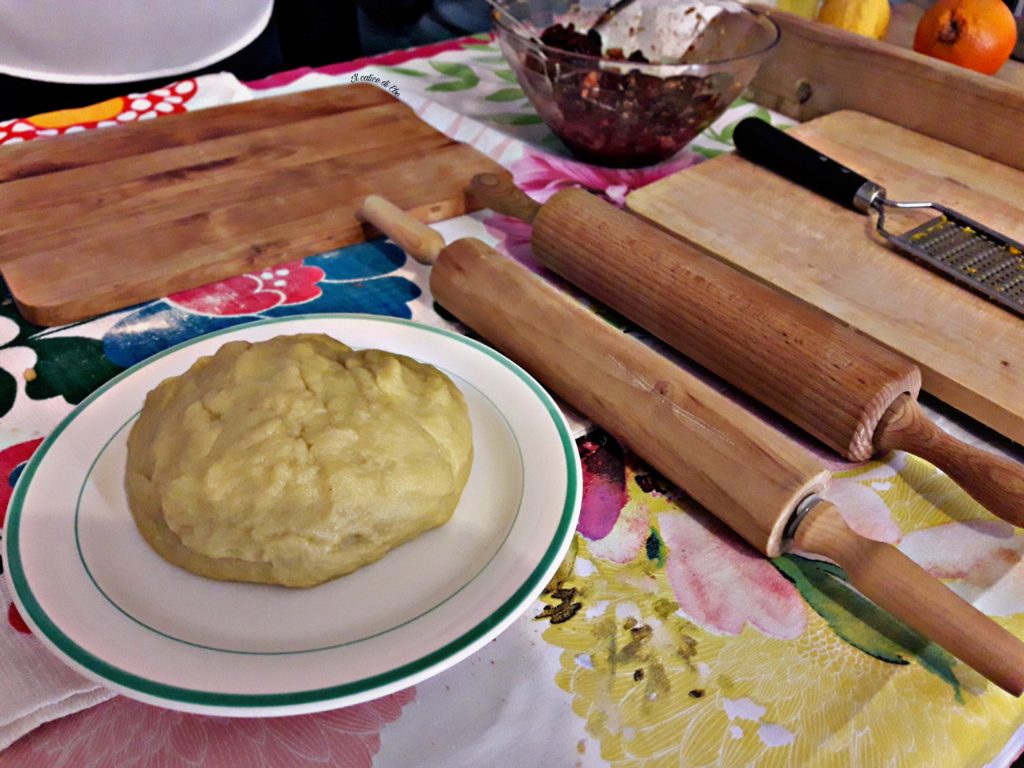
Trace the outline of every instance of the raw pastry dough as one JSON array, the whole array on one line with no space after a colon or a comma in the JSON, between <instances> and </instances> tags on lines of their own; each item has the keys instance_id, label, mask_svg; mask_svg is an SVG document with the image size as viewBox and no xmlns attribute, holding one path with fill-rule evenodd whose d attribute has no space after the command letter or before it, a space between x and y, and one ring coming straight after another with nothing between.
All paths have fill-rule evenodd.
<instances>
[{"instance_id":1,"label":"raw pastry dough","mask_svg":"<svg viewBox=\"0 0 1024 768\"><path fill-rule=\"evenodd\" d=\"M195 573L216 579L273 583L296 587L312 586L350 572L383 556L391 549L450 519L468 478L472 460L471 427L463 395L441 371L403 356L376 350L355 351L324 334L281 336L259 343L229 342L212 356L199 359L185 374L166 380L151 391L129 437L126 486L130 507L142 536L168 561Z\"/></svg>"}]
</instances>

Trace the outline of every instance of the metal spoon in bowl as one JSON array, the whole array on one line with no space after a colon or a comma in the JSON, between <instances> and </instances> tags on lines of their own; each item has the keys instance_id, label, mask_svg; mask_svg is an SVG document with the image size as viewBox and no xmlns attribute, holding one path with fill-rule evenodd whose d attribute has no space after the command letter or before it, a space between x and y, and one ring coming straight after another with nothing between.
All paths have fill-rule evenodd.
<instances>
[{"instance_id":1,"label":"metal spoon in bowl","mask_svg":"<svg viewBox=\"0 0 1024 768\"><path fill-rule=\"evenodd\" d=\"M600 15L590 27L588 32L596 32L610 21L623 10L632 5L637 0L618 0L605 10Z\"/></svg>"},{"instance_id":2,"label":"metal spoon in bowl","mask_svg":"<svg viewBox=\"0 0 1024 768\"><path fill-rule=\"evenodd\" d=\"M512 15L499 0L486 0L492 9L504 19L508 20L508 24L519 34L533 43L539 46L543 46L543 43L532 28L519 19Z\"/></svg>"}]
</instances>

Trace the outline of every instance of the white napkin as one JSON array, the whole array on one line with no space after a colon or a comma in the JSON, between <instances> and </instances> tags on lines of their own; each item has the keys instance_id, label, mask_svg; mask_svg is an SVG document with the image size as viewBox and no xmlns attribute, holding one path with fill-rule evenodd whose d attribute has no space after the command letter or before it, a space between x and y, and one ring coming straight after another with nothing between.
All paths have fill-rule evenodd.
<instances>
[{"instance_id":1,"label":"white napkin","mask_svg":"<svg viewBox=\"0 0 1024 768\"><path fill-rule=\"evenodd\" d=\"M42 724L95 705L115 695L113 691L100 686L76 673L59 661L33 635L20 633L8 619L11 601L5 583L0 590L0 604L3 614L3 623L0 629L0 751L19 738Z\"/></svg>"},{"instance_id":2,"label":"white napkin","mask_svg":"<svg viewBox=\"0 0 1024 768\"><path fill-rule=\"evenodd\" d=\"M0 714L0 752L22 736L44 723L61 718L100 703L114 696L114 692L87 679L67 667L47 650L35 636L17 631L9 618L11 600L6 582L0 577ZM24 393L25 381L19 377L16 383L19 388L15 408L4 417L0 449L49 433L73 407L58 397L36 402ZM253 99L253 92L228 73L218 73L195 78L195 89L187 103L188 111ZM75 334L98 338L120 317L116 314L98 319L87 325L76 329ZM11 360L12 355L32 355L27 348L17 347L3 350L5 367L13 371L31 367L34 361L31 356L23 360ZM12 338L17 329L8 321L9 328L0 330L0 337L5 332Z\"/></svg>"}]
</instances>

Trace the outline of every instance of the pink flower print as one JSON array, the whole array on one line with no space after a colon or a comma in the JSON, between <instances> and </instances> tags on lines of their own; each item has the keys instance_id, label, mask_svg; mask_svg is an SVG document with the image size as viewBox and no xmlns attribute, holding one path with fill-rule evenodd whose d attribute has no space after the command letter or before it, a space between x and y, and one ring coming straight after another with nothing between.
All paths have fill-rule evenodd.
<instances>
[{"instance_id":1,"label":"pink flower print","mask_svg":"<svg viewBox=\"0 0 1024 768\"><path fill-rule=\"evenodd\" d=\"M658 536L662 542L666 575L676 597L680 613L709 631L725 634L739 634L747 624L768 635L785 639L799 636L806 627L806 607L796 588L766 559L708 513L645 474L636 459L603 433L595 432L578 441L584 470L584 496L578 531L588 539L588 551L595 560L622 564L634 561ZM936 527L904 536L884 498L907 461L907 454L896 452L884 463L869 463L834 479L822 495L837 505L847 523L855 532L872 539L898 545L935 575L950 581L950 586L993 616L1024 612L1024 536L1002 521L980 521Z\"/></svg>"},{"instance_id":2,"label":"pink flower print","mask_svg":"<svg viewBox=\"0 0 1024 768\"><path fill-rule=\"evenodd\" d=\"M630 498L622 508L609 535L599 540L589 543L589 550L592 556L612 563L625 564L631 562L644 551L646 542L651 532L651 513L647 503L631 494Z\"/></svg>"},{"instance_id":3,"label":"pink flower print","mask_svg":"<svg viewBox=\"0 0 1024 768\"><path fill-rule=\"evenodd\" d=\"M948 586L985 613L992 616L1007 616L1024 612L1024 537L1010 524L1000 520L973 520L968 522L953 522L909 533L903 539L899 548L935 577L945 580Z\"/></svg>"},{"instance_id":4,"label":"pink flower print","mask_svg":"<svg viewBox=\"0 0 1024 768\"><path fill-rule=\"evenodd\" d=\"M617 442L602 432L592 432L577 441L583 472L583 488L581 509L577 529L586 538L592 540L602 539L612 531L627 500L624 456L621 448Z\"/></svg>"},{"instance_id":5,"label":"pink flower print","mask_svg":"<svg viewBox=\"0 0 1024 768\"><path fill-rule=\"evenodd\" d=\"M415 689L408 689L377 700L334 711L291 717L265 718L228 718L192 715L147 705L119 696L93 708L47 724L14 743L4 754L5 764L25 768L98 768L111 765L121 768L164 768L168 766L216 766L220 768L294 768L311 765L331 766L335 768L369 768L380 747L380 729L399 718L404 707L415 699Z\"/></svg>"},{"instance_id":6,"label":"pink flower print","mask_svg":"<svg viewBox=\"0 0 1024 768\"><path fill-rule=\"evenodd\" d=\"M855 532L867 538L888 543L899 543L903 533L880 494L888 489L906 460L906 454L898 453L891 456L891 463L881 464L857 475L833 478L822 496L835 504L847 524Z\"/></svg>"},{"instance_id":7,"label":"pink flower print","mask_svg":"<svg viewBox=\"0 0 1024 768\"><path fill-rule=\"evenodd\" d=\"M16 480L25 464L42 442L43 438L38 438L10 446L0 451L0 527L4 523L8 506L11 498Z\"/></svg>"},{"instance_id":8,"label":"pink flower print","mask_svg":"<svg viewBox=\"0 0 1024 768\"><path fill-rule=\"evenodd\" d=\"M532 256L531 239L532 229L531 225L519 219L501 214L495 214L487 219L484 223L485 229L493 236L500 240L502 249L509 255L535 272L539 271L541 267Z\"/></svg>"},{"instance_id":9,"label":"pink flower print","mask_svg":"<svg viewBox=\"0 0 1024 768\"><path fill-rule=\"evenodd\" d=\"M588 549L593 559L620 564L629 563L642 554L654 527L666 550L665 569L682 615L706 629L721 634L739 634L747 623L772 637L789 638L800 636L806 625L805 605L794 586L766 559L724 525L658 477L638 467L639 462L608 435L596 430L578 441L584 476L584 491L578 530L588 541Z\"/></svg>"},{"instance_id":10,"label":"pink flower print","mask_svg":"<svg viewBox=\"0 0 1024 768\"><path fill-rule=\"evenodd\" d=\"M686 152L662 164L640 169L620 169L599 167L554 155L527 150L523 157L512 165L511 169L517 185L538 202L545 202L560 189L575 186L600 193L611 202L620 207L624 206L626 196L629 192L696 164L702 160L701 156Z\"/></svg>"},{"instance_id":11,"label":"pink flower print","mask_svg":"<svg viewBox=\"0 0 1024 768\"><path fill-rule=\"evenodd\" d=\"M650 532L650 513L635 482L635 470L631 467L627 469L622 448L615 440L603 432L595 431L577 441L583 470L583 495L578 528L579 533L590 541L589 549L592 556L609 562L628 563L640 553Z\"/></svg>"},{"instance_id":12,"label":"pink flower print","mask_svg":"<svg viewBox=\"0 0 1024 768\"><path fill-rule=\"evenodd\" d=\"M167 297L168 303L199 314L226 316L256 314L279 306L299 304L317 299L322 293L317 283L326 276L320 267L305 266L300 259L260 271L249 273L219 282L173 294Z\"/></svg>"},{"instance_id":13,"label":"pink flower print","mask_svg":"<svg viewBox=\"0 0 1024 768\"><path fill-rule=\"evenodd\" d=\"M701 160L700 156L686 152L662 164L642 169L618 169L598 167L550 154L527 150L523 157L513 164L511 170L516 184L538 202L545 202L561 188L579 187L600 193L608 200L619 207L624 206L626 195L630 192L697 163ZM534 259L530 248L531 228L529 224L508 216L494 214L484 222L488 232L499 239L505 252L536 272L541 268Z\"/></svg>"},{"instance_id":14,"label":"pink flower print","mask_svg":"<svg viewBox=\"0 0 1024 768\"><path fill-rule=\"evenodd\" d=\"M32 634L31 630L18 611L13 602L8 605L7 618L9 626L15 631L21 634Z\"/></svg>"},{"instance_id":15,"label":"pink flower print","mask_svg":"<svg viewBox=\"0 0 1024 768\"><path fill-rule=\"evenodd\" d=\"M795 587L765 558L706 511L679 511L661 513L658 518L659 532L668 549L666 572L682 614L705 629L720 634L739 635L748 624L770 636L786 639L798 637L806 628L806 608Z\"/></svg>"},{"instance_id":16,"label":"pink flower print","mask_svg":"<svg viewBox=\"0 0 1024 768\"><path fill-rule=\"evenodd\" d=\"M15 483L26 463L44 439L37 438L10 446L0 451L0 527L4 523L8 506L12 495ZM8 626L16 632L22 634L31 634L31 630L18 611L13 602L8 605L7 612L7 618Z\"/></svg>"}]
</instances>

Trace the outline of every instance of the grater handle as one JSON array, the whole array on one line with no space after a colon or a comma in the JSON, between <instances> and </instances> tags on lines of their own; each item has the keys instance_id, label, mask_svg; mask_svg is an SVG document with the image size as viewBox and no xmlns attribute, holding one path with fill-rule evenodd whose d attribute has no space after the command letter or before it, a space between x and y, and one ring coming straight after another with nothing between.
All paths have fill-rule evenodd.
<instances>
[{"instance_id":1,"label":"grater handle","mask_svg":"<svg viewBox=\"0 0 1024 768\"><path fill-rule=\"evenodd\" d=\"M938 427L921 409L917 402L905 394L896 400L880 420L873 438L874 447L880 451L901 449L928 461L943 471L967 493L993 514L1017 526L1024 527L1024 464L975 447L956 439Z\"/></svg>"},{"instance_id":2,"label":"grater handle","mask_svg":"<svg viewBox=\"0 0 1024 768\"><path fill-rule=\"evenodd\" d=\"M884 194L884 190L875 183L756 117L748 117L739 122L733 133L734 144L740 155L836 203L861 212L867 212L874 197Z\"/></svg>"}]
</instances>

